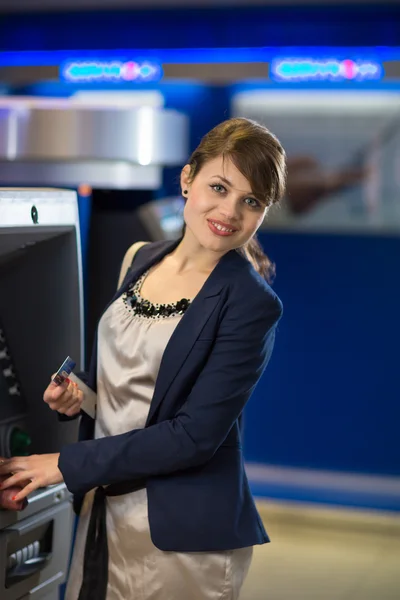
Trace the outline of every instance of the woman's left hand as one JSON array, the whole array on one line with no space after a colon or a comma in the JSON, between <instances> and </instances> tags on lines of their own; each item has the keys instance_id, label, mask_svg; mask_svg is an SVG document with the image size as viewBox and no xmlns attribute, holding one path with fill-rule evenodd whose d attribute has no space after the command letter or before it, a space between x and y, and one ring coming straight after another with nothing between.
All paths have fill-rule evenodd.
<instances>
[{"instance_id":1,"label":"woman's left hand","mask_svg":"<svg viewBox=\"0 0 400 600\"><path fill-rule=\"evenodd\" d=\"M63 482L63 477L61 472L58 467L59 453L56 454L49 454L14 457L9 459L5 458L0 458L0 476L12 474L0 484L0 491L15 486L21 486L23 489L12 499L17 502L25 498L36 489Z\"/></svg>"}]
</instances>

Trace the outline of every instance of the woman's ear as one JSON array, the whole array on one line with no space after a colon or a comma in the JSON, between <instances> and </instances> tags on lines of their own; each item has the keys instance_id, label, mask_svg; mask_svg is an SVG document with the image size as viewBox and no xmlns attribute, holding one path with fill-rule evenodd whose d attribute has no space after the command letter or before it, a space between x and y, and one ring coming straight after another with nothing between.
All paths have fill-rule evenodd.
<instances>
[{"instance_id":1,"label":"woman's ear","mask_svg":"<svg viewBox=\"0 0 400 600\"><path fill-rule=\"evenodd\" d=\"M182 193L185 197L188 193L184 194L184 191L188 191L190 185L189 180L190 171L191 169L189 164L188 164L182 169L181 174L180 181Z\"/></svg>"}]
</instances>

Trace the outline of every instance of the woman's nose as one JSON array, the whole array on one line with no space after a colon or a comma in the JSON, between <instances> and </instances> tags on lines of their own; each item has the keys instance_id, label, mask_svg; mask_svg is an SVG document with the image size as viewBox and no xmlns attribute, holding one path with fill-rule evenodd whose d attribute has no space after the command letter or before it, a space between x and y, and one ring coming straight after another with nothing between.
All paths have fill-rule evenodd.
<instances>
[{"instance_id":1,"label":"woman's nose","mask_svg":"<svg viewBox=\"0 0 400 600\"><path fill-rule=\"evenodd\" d=\"M225 199L223 203L222 202L220 206L220 210L221 216L228 220L233 222L239 218L239 210L238 203L233 199Z\"/></svg>"}]
</instances>

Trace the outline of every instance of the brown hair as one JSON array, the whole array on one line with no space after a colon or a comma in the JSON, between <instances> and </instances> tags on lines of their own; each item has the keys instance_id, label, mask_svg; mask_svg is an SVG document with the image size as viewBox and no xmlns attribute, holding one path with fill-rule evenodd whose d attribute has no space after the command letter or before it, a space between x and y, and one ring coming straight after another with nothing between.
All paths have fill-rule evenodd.
<instances>
[{"instance_id":1,"label":"brown hair","mask_svg":"<svg viewBox=\"0 0 400 600\"><path fill-rule=\"evenodd\" d=\"M229 158L249 182L256 197L268 206L278 202L284 194L286 181L286 155L278 139L265 127L251 120L244 118L232 118L221 123L215 127L203 137L199 145L189 159L190 170L189 181L193 181L205 163L221 155L225 158ZM269 281L274 277L275 267L264 253L255 235L251 240L238 249L251 263L257 271Z\"/></svg>"}]
</instances>

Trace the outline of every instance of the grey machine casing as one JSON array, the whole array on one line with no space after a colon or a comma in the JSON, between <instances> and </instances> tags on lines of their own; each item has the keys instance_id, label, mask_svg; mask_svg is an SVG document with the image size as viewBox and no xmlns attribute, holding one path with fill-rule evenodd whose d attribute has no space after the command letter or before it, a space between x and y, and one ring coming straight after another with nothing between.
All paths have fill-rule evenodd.
<instances>
[{"instance_id":1,"label":"grey machine casing","mask_svg":"<svg viewBox=\"0 0 400 600\"><path fill-rule=\"evenodd\" d=\"M0 364L0 455L11 455L10 442L17 432L22 432L31 438L30 454L58 452L63 445L77 440L78 420L67 423L58 422L57 414L43 402L43 394L51 376L69 354L81 369L83 360L83 306L81 249L77 197L74 191L51 189L0 189L0 339L3 349ZM66 579L73 528L73 515L70 494L63 483L41 489L31 495L28 506L25 510L17 513L0 509L0 600L59 600L59 587Z\"/></svg>"}]
</instances>

